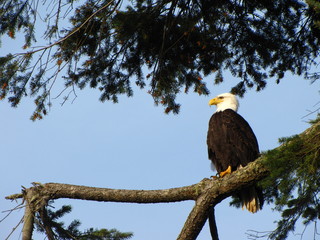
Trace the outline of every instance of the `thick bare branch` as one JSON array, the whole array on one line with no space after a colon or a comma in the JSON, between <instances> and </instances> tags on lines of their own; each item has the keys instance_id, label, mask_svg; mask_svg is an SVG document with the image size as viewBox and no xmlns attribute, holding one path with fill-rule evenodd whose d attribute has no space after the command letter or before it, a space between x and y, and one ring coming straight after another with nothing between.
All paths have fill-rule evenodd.
<instances>
[{"instance_id":1,"label":"thick bare branch","mask_svg":"<svg viewBox=\"0 0 320 240\"><path fill-rule=\"evenodd\" d=\"M197 192L198 186L199 184L184 187L167 189L161 190L130 190L120 189L100 188L84 186L66 184L54 183L46 183L46 184L35 186L41 189L41 194L48 197L50 199L68 198L73 199L91 200L95 201L112 202L121 202L144 203L174 202L188 200L195 200L201 191Z\"/></svg>"},{"instance_id":2,"label":"thick bare branch","mask_svg":"<svg viewBox=\"0 0 320 240\"><path fill-rule=\"evenodd\" d=\"M192 185L183 187L160 190L128 190L122 189L100 188L67 184L55 183L38 184L24 191L36 190L38 197L46 200L64 198L87 200L110 202L121 202L146 203L175 202L189 200L195 200L204 194L209 195L211 200L219 198L219 202L228 196L234 191L239 190L239 188L249 185L267 175L267 170L262 166L261 159L258 160L250 164L246 167L222 179L204 179L199 183ZM20 198L24 195L19 194L15 194L6 197L6 199L15 199Z\"/></svg>"}]
</instances>

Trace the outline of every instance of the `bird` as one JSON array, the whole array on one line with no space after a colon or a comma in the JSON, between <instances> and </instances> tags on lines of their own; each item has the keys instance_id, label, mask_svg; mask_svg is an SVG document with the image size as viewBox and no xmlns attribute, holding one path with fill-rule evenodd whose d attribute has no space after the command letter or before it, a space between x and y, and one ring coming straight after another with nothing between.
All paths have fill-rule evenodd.
<instances>
[{"instance_id":1,"label":"bird","mask_svg":"<svg viewBox=\"0 0 320 240\"><path fill-rule=\"evenodd\" d=\"M245 166L249 163L257 159L260 155L258 143L257 139L252 129L246 120L242 116L237 113L239 105L239 103L235 95L230 93L223 93L210 100L209 105L216 105L217 108L214 114L210 117L207 136L208 156L217 172L218 177L222 178L226 175L231 173ZM242 203L242 209L246 208L250 213L255 213L262 208L263 202L263 198L261 189L255 185L240 189L237 195Z\"/></svg>"}]
</instances>

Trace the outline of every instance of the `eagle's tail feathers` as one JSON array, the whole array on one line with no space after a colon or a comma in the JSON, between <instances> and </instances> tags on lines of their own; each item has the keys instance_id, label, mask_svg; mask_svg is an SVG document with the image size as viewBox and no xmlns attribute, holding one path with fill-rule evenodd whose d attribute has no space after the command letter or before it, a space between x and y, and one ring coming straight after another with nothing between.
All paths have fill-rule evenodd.
<instances>
[{"instance_id":1,"label":"eagle's tail feathers","mask_svg":"<svg viewBox=\"0 0 320 240\"><path fill-rule=\"evenodd\" d=\"M255 186L251 186L241 191L240 196L241 194L242 205L242 209L246 208L249 211L253 213L255 213L262 208L262 204L260 204L259 197L258 193Z\"/></svg>"}]
</instances>

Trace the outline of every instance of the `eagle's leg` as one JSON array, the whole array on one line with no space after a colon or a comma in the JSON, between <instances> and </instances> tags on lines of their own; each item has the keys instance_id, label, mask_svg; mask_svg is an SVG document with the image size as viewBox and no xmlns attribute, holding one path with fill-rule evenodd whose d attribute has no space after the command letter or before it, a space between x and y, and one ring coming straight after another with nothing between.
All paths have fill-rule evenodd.
<instances>
[{"instance_id":1,"label":"eagle's leg","mask_svg":"<svg viewBox=\"0 0 320 240\"><path fill-rule=\"evenodd\" d=\"M227 166L229 167L224 171L219 173L220 177L224 177L226 175L231 173L231 166Z\"/></svg>"}]
</instances>

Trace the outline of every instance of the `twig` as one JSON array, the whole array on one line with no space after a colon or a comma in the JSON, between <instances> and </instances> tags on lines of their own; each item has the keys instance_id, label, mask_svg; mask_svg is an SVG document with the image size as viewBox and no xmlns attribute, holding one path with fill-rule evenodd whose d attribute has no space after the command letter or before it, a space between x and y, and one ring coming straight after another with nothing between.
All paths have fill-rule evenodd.
<instances>
[{"instance_id":1,"label":"twig","mask_svg":"<svg viewBox=\"0 0 320 240\"><path fill-rule=\"evenodd\" d=\"M14 55L16 56L28 54L33 54L37 52L45 50L59 44L64 41L77 32L96 15L103 10L112 4L115 0L112 0L93 13L78 27L61 39L56 42L53 43L49 45L45 46L33 51L29 51L25 53L18 53ZM114 8L113 12L115 10Z\"/></svg>"},{"instance_id":2,"label":"twig","mask_svg":"<svg viewBox=\"0 0 320 240\"><path fill-rule=\"evenodd\" d=\"M320 107L314 110L308 110L309 113L303 116L302 119L308 117L308 116L313 114L317 112L319 112L320 108ZM319 101L316 105L320 103Z\"/></svg>"},{"instance_id":3,"label":"twig","mask_svg":"<svg viewBox=\"0 0 320 240\"><path fill-rule=\"evenodd\" d=\"M248 239L256 240L257 239L268 238L268 237L272 231L265 231L261 232L254 230L247 230L247 232L245 234L247 235Z\"/></svg>"},{"instance_id":4,"label":"twig","mask_svg":"<svg viewBox=\"0 0 320 240\"><path fill-rule=\"evenodd\" d=\"M5 239L6 240L8 240L13 233L23 221L24 217L22 217L18 223L12 230L9 234Z\"/></svg>"},{"instance_id":5,"label":"twig","mask_svg":"<svg viewBox=\"0 0 320 240\"><path fill-rule=\"evenodd\" d=\"M20 204L12 209L6 210L1 212L5 213L3 212L8 212L6 216L4 216L1 220L0 218L0 223L6 219L12 212L18 209L20 209L24 207L23 203Z\"/></svg>"}]
</instances>

